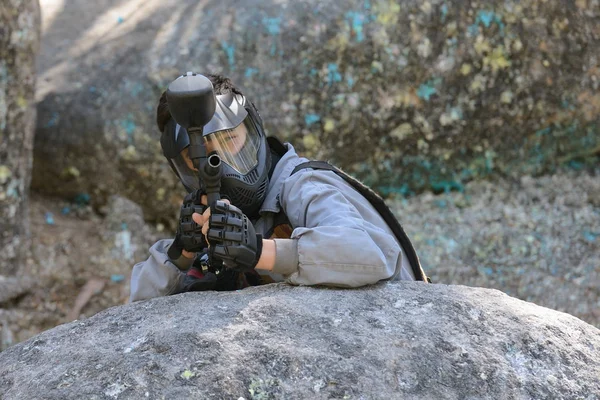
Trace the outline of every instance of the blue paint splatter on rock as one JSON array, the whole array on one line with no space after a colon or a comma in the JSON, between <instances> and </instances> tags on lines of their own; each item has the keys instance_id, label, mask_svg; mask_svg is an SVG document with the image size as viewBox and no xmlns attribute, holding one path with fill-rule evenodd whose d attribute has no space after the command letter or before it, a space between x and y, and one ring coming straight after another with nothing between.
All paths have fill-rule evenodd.
<instances>
[{"instance_id":1,"label":"blue paint splatter on rock","mask_svg":"<svg viewBox=\"0 0 600 400\"><path fill-rule=\"evenodd\" d=\"M222 49L224 50L227 56L228 63L231 71L235 71L235 46L231 44L231 45L226 42L227 41L222 41L221 44Z\"/></svg>"},{"instance_id":2,"label":"blue paint splatter on rock","mask_svg":"<svg viewBox=\"0 0 600 400\"><path fill-rule=\"evenodd\" d=\"M338 65L335 63L331 63L329 64L328 65L328 74L327 81L330 87L333 83L341 82L342 81L342 77L338 70Z\"/></svg>"},{"instance_id":3,"label":"blue paint splatter on rock","mask_svg":"<svg viewBox=\"0 0 600 400\"><path fill-rule=\"evenodd\" d=\"M321 119L319 115L318 114L310 113L305 115L305 122L307 126L309 126L317 122Z\"/></svg>"},{"instance_id":4,"label":"blue paint splatter on rock","mask_svg":"<svg viewBox=\"0 0 600 400\"><path fill-rule=\"evenodd\" d=\"M420 98L426 100L424 101L429 101L432 95L436 94L437 92L436 88L432 86L428 81L427 83L425 83L420 85L418 90L417 91L417 96Z\"/></svg>"},{"instance_id":5,"label":"blue paint splatter on rock","mask_svg":"<svg viewBox=\"0 0 600 400\"><path fill-rule=\"evenodd\" d=\"M363 26L365 18L363 14L351 11L346 13L346 17L350 19L352 29L356 37L356 41L360 43L364 40L363 30Z\"/></svg>"},{"instance_id":6,"label":"blue paint splatter on rock","mask_svg":"<svg viewBox=\"0 0 600 400\"><path fill-rule=\"evenodd\" d=\"M254 68L248 67L245 72L245 77L247 78L251 78L251 77L259 72L258 69Z\"/></svg>"}]
</instances>

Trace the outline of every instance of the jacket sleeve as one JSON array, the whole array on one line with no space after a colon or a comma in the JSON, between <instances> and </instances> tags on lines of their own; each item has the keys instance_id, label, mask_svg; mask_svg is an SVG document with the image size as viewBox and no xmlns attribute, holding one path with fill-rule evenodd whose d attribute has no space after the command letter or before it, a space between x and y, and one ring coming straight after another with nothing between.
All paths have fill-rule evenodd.
<instances>
[{"instance_id":1,"label":"jacket sleeve","mask_svg":"<svg viewBox=\"0 0 600 400\"><path fill-rule=\"evenodd\" d=\"M277 253L275 266L273 271L285 275L289 283L301 285L315 285L319 284L343 287L358 287L401 275L402 265L407 261L401 247L383 220L366 199L331 171L312 171L300 172L285 180L279 200L294 229L290 239L275 239ZM412 279L408 276L401 279Z\"/></svg>"},{"instance_id":2,"label":"jacket sleeve","mask_svg":"<svg viewBox=\"0 0 600 400\"><path fill-rule=\"evenodd\" d=\"M134 266L132 272L130 288L130 302L173 294L177 289L184 275L181 271L174 263L170 261L167 255L167 251L173 240L171 239L160 240L149 249L150 257L145 261L139 263ZM181 258L178 262L179 267L183 269L190 266L188 265L182 265L187 262ZM188 260L189 264L193 260Z\"/></svg>"}]
</instances>

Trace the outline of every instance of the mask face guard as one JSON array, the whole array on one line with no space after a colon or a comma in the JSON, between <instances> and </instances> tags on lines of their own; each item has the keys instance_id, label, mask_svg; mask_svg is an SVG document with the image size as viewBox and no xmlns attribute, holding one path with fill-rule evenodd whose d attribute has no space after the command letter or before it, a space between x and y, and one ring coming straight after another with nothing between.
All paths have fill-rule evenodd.
<instances>
[{"instance_id":1,"label":"mask face guard","mask_svg":"<svg viewBox=\"0 0 600 400\"><path fill-rule=\"evenodd\" d=\"M264 158L262 144L264 140L264 134L257 123L252 119L252 114L248 114L245 120L235 128L203 135L204 142L202 146L203 152L216 153L222 160L226 176L238 175L238 178L250 183L253 179L255 169L259 166L260 160ZM165 136L169 135L173 139L169 141L170 147L163 146L163 152L178 176L186 188L196 190L200 188L199 181L198 167L194 165L193 161L190 155L189 135L186 130L170 119L165 128Z\"/></svg>"}]
</instances>

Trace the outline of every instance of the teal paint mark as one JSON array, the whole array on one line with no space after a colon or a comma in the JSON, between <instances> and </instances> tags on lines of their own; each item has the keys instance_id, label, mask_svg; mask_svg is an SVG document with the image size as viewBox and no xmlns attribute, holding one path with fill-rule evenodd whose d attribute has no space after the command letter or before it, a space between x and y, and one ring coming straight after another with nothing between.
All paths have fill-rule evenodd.
<instances>
[{"instance_id":1,"label":"teal paint mark","mask_svg":"<svg viewBox=\"0 0 600 400\"><path fill-rule=\"evenodd\" d=\"M448 13L448 5L444 3L441 7L440 12L441 10L441 20L443 24L446 20Z\"/></svg>"},{"instance_id":2,"label":"teal paint mark","mask_svg":"<svg viewBox=\"0 0 600 400\"><path fill-rule=\"evenodd\" d=\"M45 215L45 220L46 224L50 225L54 225L55 223L53 216L54 215L50 212L46 212Z\"/></svg>"},{"instance_id":3,"label":"teal paint mark","mask_svg":"<svg viewBox=\"0 0 600 400\"><path fill-rule=\"evenodd\" d=\"M91 198L89 194L85 193L80 193L74 198L74 202L79 206L89 205Z\"/></svg>"},{"instance_id":4,"label":"teal paint mark","mask_svg":"<svg viewBox=\"0 0 600 400\"><path fill-rule=\"evenodd\" d=\"M451 118L454 120L462 120L464 115L461 106L450 107L448 104L445 111L450 114Z\"/></svg>"},{"instance_id":5,"label":"teal paint mark","mask_svg":"<svg viewBox=\"0 0 600 400\"><path fill-rule=\"evenodd\" d=\"M431 188L434 192L439 193L441 192L448 193L452 191L464 192L464 185L459 182L454 180L450 181L449 180L439 181L434 181L432 180L431 184Z\"/></svg>"},{"instance_id":6,"label":"teal paint mark","mask_svg":"<svg viewBox=\"0 0 600 400\"><path fill-rule=\"evenodd\" d=\"M305 122L307 126L309 126L321 120L321 118L318 114L310 113L305 115Z\"/></svg>"},{"instance_id":7,"label":"teal paint mark","mask_svg":"<svg viewBox=\"0 0 600 400\"><path fill-rule=\"evenodd\" d=\"M490 267L478 267L479 272L485 274L486 276L490 276L494 274L494 270Z\"/></svg>"},{"instance_id":8,"label":"teal paint mark","mask_svg":"<svg viewBox=\"0 0 600 400\"><path fill-rule=\"evenodd\" d=\"M45 126L48 128L56 126L60 120L60 117L58 113L57 112L53 112L50 119L46 124Z\"/></svg>"},{"instance_id":9,"label":"teal paint mark","mask_svg":"<svg viewBox=\"0 0 600 400\"><path fill-rule=\"evenodd\" d=\"M567 109L572 111L576 109L576 107L573 103L572 105L569 100L565 99L561 101L561 106L563 109Z\"/></svg>"},{"instance_id":10,"label":"teal paint mark","mask_svg":"<svg viewBox=\"0 0 600 400\"><path fill-rule=\"evenodd\" d=\"M363 5L364 10L368 11L371 10L371 4L370 0L365 0L364 3L364 7Z\"/></svg>"},{"instance_id":11,"label":"teal paint mark","mask_svg":"<svg viewBox=\"0 0 600 400\"><path fill-rule=\"evenodd\" d=\"M269 34L274 36L279 34L281 31L280 26L281 22L281 18L277 17L273 18L265 17L267 18L263 18L263 23L265 26Z\"/></svg>"},{"instance_id":12,"label":"teal paint mark","mask_svg":"<svg viewBox=\"0 0 600 400\"><path fill-rule=\"evenodd\" d=\"M123 128L128 136L128 142L131 143L133 142L133 133L135 132L136 126L132 114L128 114L126 119L121 121L120 124L121 128Z\"/></svg>"},{"instance_id":13,"label":"teal paint mark","mask_svg":"<svg viewBox=\"0 0 600 400\"><path fill-rule=\"evenodd\" d=\"M468 180L477 174L471 169L469 168L464 168L459 174L459 178L462 180Z\"/></svg>"},{"instance_id":14,"label":"teal paint mark","mask_svg":"<svg viewBox=\"0 0 600 400\"><path fill-rule=\"evenodd\" d=\"M347 74L346 79L346 83L349 88L352 89L355 83L355 81L353 77L351 75Z\"/></svg>"},{"instance_id":15,"label":"teal paint mark","mask_svg":"<svg viewBox=\"0 0 600 400\"><path fill-rule=\"evenodd\" d=\"M501 36L504 36L504 31L505 25L502 20L502 16L490 10L479 10L476 18L474 23L468 27L468 32L470 36L475 36L478 32L479 25L483 25L486 29L491 27L491 25L495 23L498 26Z\"/></svg>"},{"instance_id":16,"label":"teal paint mark","mask_svg":"<svg viewBox=\"0 0 600 400\"><path fill-rule=\"evenodd\" d=\"M572 160L567 163L568 167L577 171L581 171L584 167L585 165L584 163L573 160Z\"/></svg>"},{"instance_id":17,"label":"teal paint mark","mask_svg":"<svg viewBox=\"0 0 600 400\"><path fill-rule=\"evenodd\" d=\"M259 69L253 68L248 67L247 69L246 67L245 76L247 78L253 78L251 77L259 72L258 70Z\"/></svg>"},{"instance_id":18,"label":"teal paint mark","mask_svg":"<svg viewBox=\"0 0 600 400\"><path fill-rule=\"evenodd\" d=\"M437 89L433 86L431 81L429 81L425 83L420 85L418 90L417 91L417 96L422 99L426 101L430 100L431 96L437 93Z\"/></svg>"},{"instance_id":19,"label":"teal paint mark","mask_svg":"<svg viewBox=\"0 0 600 400\"><path fill-rule=\"evenodd\" d=\"M346 18L350 19L351 27L356 36L356 41L360 43L364 40L363 30L363 26L365 18L363 14L351 11L346 13Z\"/></svg>"},{"instance_id":20,"label":"teal paint mark","mask_svg":"<svg viewBox=\"0 0 600 400\"><path fill-rule=\"evenodd\" d=\"M495 13L492 11L480 10L478 13L478 21L482 23L487 28L489 28L491 24L494 19Z\"/></svg>"},{"instance_id":21,"label":"teal paint mark","mask_svg":"<svg viewBox=\"0 0 600 400\"><path fill-rule=\"evenodd\" d=\"M95 93L97 92L97 88L95 86L91 86L90 88L89 86L89 92L91 93Z\"/></svg>"},{"instance_id":22,"label":"teal paint mark","mask_svg":"<svg viewBox=\"0 0 600 400\"><path fill-rule=\"evenodd\" d=\"M266 28L268 33L273 37L270 52L271 56L275 55L277 51L276 41L274 37L280 34L281 30L280 26L281 22L281 18L277 17L273 18L265 17L267 18L263 18L263 24Z\"/></svg>"},{"instance_id":23,"label":"teal paint mark","mask_svg":"<svg viewBox=\"0 0 600 400\"><path fill-rule=\"evenodd\" d=\"M594 147L598 142L598 138L593 129L594 128L590 128L588 131L587 135L582 138L581 137L581 142L584 147Z\"/></svg>"},{"instance_id":24,"label":"teal paint mark","mask_svg":"<svg viewBox=\"0 0 600 400\"><path fill-rule=\"evenodd\" d=\"M120 15L117 19L117 23L120 24L124 22L126 20L122 17Z\"/></svg>"},{"instance_id":25,"label":"teal paint mark","mask_svg":"<svg viewBox=\"0 0 600 400\"><path fill-rule=\"evenodd\" d=\"M426 100L424 101L429 101L431 96L437 93L436 87L442 82L442 78L434 78L420 85L419 89L417 90L417 94L419 98Z\"/></svg>"},{"instance_id":26,"label":"teal paint mark","mask_svg":"<svg viewBox=\"0 0 600 400\"><path fill-rule=\"evenodd\" d=\"M472 36L477 36L479 32L479 27L477 23L474 23L467 28L467 32L468 36L474 37Z\"/></svg>"},{"instance_id":27,"label":"teal paint mark","mask_svg":"<svg viewBox=\"0 0 600 400\"><path fill-rule=\"evenodd\" d=\"M115 283L120 283L124 281L125 280L125 276L121 274L112 274L111 277L111 281Z\"/></svg>"},{"instance_id":28,"label":"teal paint mark","mask_svg":"<svg viewBox=\"0 0 600 400\"><path fill-rule=\"evenodd\" d=\"M141 83L137 82L135 83L127 85L130 86L129 90L131 95L134 97L139 97L137 96L141 93L145 93L146 91L144 87Z\"/></svg>"},{"instance_id":29,"label":"teal paint mark","mask_svg":"<svg viewBox=\"0 0 600 400\"><path fill-rule=\"evenodd\" d=\"M120 231L116 236L115 240L115 244L118 248L122 250L123 253L127 259L133 259L133 249L131 241L131 232L127 231Z\"/></svg>"},{"instance_id":30,"label":"teal paint mark","mask_svg":"<svg viewBox=\"0 0 600 400\"><path fill-rule=\"evenodd\" d=\"M421 159L419 163L423 168L427 170L431 170L432 169L432 165L430 161L425 159Z\"/></svg>"},{"instance_id":31,"label":"teal paint mark","mask_svg":"<svg viewBox=\"0 0 600 400\"><path fill-rule=\"evenodd\" d=\"M454 117L459 120L462 120L464 115L462 110L460 106L456 107L453 107L451 110L451 116Z\"/></svg>"},{"instance_id":32,"label":"teal paint mark","mask_svg":"<svg viewBox=\"0 0 600 400\"><path fill-rule=\"evenodd\" d=\"M70 207L66 206L61 209L61 214L63 215L67 215L69 214L71 210L70 211Z\"/></svg>"},{"instance_id":33,"label":"teal paint mark","mask_svg":"<svg viewBox=\"0 0 600 400\"><path fill-rule=\"evenodd\" d=\"M572 124L568 126L566 130L567 134L571 135L576 133L577 130L579 126L579 124L577 120L572 123Z\"/></svg>"},{"instance_id":34,"label":"teal paint mark","mask_svg":"<svg viewBox=\"0 0 600 400\"><path fill-rule=\"evenodd\" d=\"M338 70L338 65L335 63L329 63L327 69L328 67L328 72L327 81L329 86L330 86L334 83L340 82L342 81L342 77Z\"/></svg>"},{"instance_id":35,"label":"teal paint mark","mask_svg":"<svg viewBox=\"0 0 600 400\"><path fill-rule=\"evenodd\" d=\"M309 77L310 76L312 77L317 75L318 74L318 70L316 68L312 68L309 73Z\"/></svg>"},{"instance_id":36,"label":"teal paint mark","mask_svg":"<svg viewBox=\"0 0 600 400\"><path fill-rule=\"evenodd\" d=\"M235 70L235 46L233 45L229 45L226 41L222 41L221 44L222 49L225 51L227 58L230 70L233 71Z\"/></svg>"},{"instance_id":37,"label":"teal paint mark","mask_svg":"<svg viewBox=\"0 0 600 400\"><path fill-rule=\"evenodd\" d=\"M593 232L589 231L584 231L583 234L583 236L586 241L591 243L595 241L597 237L600 237L600 233Z\"/></svg>"},{"instance_id":38,"label":"teal paint mark","mask_svg":"<svg viewBox=\"0 0 600 400\"><path fill-rule=\"evenodd\" d=\"M9 197L13 198L17 198L20 196L15 188L16 187L9 186L8 190L6 191L6 195ZM13 183L16 183L16 181L13 181Z\"/></svg>"},{"instance_id":39,"label":"teal paint mark","mask_svg":"<svg viewBox=\"0 0 600 400\"><path fill-rule=\"evenodd\" d=\"M535 136L537 137L541 137L546 135L550 133L552 129L550 128L552 127L547 127L542 129L541 129L535 132Z\"/></svg>"},{"instance_id":40,"label":"teal paint mark","mask_svg":"<svg viewBox=\"0 0 600 400\"><path fill-rule=\"evenodd\" d=\"M447 208L448 204L446 200L440 199L439 199L435 201L435 204L438 208L443 209Z\"/></svg>"}]
</instances>

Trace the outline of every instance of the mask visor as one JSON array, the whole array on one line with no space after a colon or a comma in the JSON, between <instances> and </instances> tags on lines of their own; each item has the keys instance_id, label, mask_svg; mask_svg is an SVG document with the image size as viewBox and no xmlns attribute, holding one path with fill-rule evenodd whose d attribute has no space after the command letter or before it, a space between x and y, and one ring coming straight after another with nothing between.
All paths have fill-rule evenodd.
<instances>
[{"instance_id":1,"label":"mask visor","mask_svg":"<svg viewBox=\"0 0 600 400\"><path fill-rule=\"evenodd\" d=\"M223 161L239 173L244 176L258 165L258 154L260 137L248 115L241 124L234 128L223 130L204 136L207 153L216 151Z\"/></svg>"}]
</instances>

